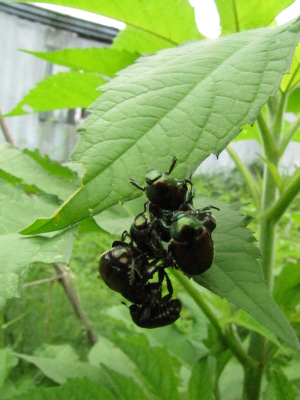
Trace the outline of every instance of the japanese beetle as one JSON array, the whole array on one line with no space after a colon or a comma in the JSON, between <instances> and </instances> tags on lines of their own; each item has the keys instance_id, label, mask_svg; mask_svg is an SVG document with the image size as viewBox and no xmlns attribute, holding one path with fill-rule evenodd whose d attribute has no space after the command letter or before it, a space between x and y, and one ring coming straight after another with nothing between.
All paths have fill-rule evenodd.
<instances>
[{"instance_id":1,"label":"japanese beetle","mask_svg":"<svg viewBox=\"0 0 300 400\"><path fill-rule=\"evenodd\" d=\"M148 221L144 214L145 210L144 212L136 216L132 225L130 229L130 235L133 241L136 245L140 251L146 253L148 257L155 258L165 258L166 252L163 247L155 229L153 224Z\"/></svg>"},{"instance_id":2,"label":"japanese beetle","mask_svg":"<svg viewBox=\"0 0 300 400\"><path fill-rule=\"evenodd\" d=\"M154 328L166 326L175 322L179 318L181 309L181 304L180 300L176 299L171 300L173 290L171 282L164 270L160 269L159 272L159 281L155 283L150 283L145 286L146 291L148 292L148 296L145 302L141 304L132 304L129 308L132 319L135 324L143 328ZM162 284L165 277L167 281L167 288L169 293L162 298Z\"/></svg>"},{"instance_id":3,"label":"japanese beetle","mask_svg":"<svg viewBox=\"0 0 300 400\"><path fill-rule=\"evenodd\" d=\"M182 304L181 304L180 300L176 299L165 301L163 297L161 300L153 304L149 303L137 304L133 304L129 307L131 316L134 323L140 327L145 328L156 328L165 326L169 325L173 323L180 317L180 313Z\"/></svg>"},{"instance_id":4,"label":"japanese beetle","mask_svg":"<svg viewBox=\"0 0 300 400\"><path fill-rule=\"evenodd\" d=\"M123 297L134 303L141 303L145 301L146 295L143 290L144 284L143 278L147 272L148 264L146 257L135 254L133 247L125 244L119 244L102 254L99 266L99 272L106 285L115 291L121 293Z\"/></svg>"},{"instance_id":5,"label":"japanese beetle","mask_svg":"<svg viewBox=\"0 0 300 400\"><path fill-rule=\"evenodd\" d=\"M175 220L171 226L170 230L172 239L168 248L174 259L178 267L185 273L189 275L196 275L201 274L207 270L211 265L213 261L214 251L213 243L210 232L198 218L187 213L182 212L177 215Z\"/></svg>"},{"instance_id":6,"label":"japanese beetle","mask_svg":"<svg viewBox=\"0 0 300 400\"><path fill-rule=\"evenodd\" d=\"M162 209L174 211L178 209L187 202L191 202L194 192L193 186L190 181L186 179L182 180L176 180L170 175L175 166L178 157L174 157L168 170L165 174L158 170L152 170L148 171L145 177L146 179L146 187L143 187L138 184L132 179L129 181L137 188L146 192L146 195L150 202ZM191 190L188 189L188 184L191 184Z\"/></svg>"},{"instance_id":7,"label":"japanese beetle","mask_svg":"<svg viewBox=\"0 0 300 400\"><path fill-rule=\"evenodd\" d=\"M169 242L171 238L170 233L170 226L172 222L173 214L173 212L168 210L163 210L156 205L152 203L149 203L149 213L151 222L153 225L157 234L160 238L161 240L165 242Z\"/></svg>"}]
</instances>

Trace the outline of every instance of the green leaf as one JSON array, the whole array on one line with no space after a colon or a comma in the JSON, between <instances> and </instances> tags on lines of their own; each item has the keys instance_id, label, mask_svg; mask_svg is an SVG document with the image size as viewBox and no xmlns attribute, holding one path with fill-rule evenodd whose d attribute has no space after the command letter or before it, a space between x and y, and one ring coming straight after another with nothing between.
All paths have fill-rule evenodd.
<instances>
[{"instance_id":1,"label":"green leaf","mask_svg":"<svg viewBox=\"0 0 300 400\"><path fill-rule=\"evenodd\" d=\"M284 267L279 275L275 277L274 291L273 294L275 299L278 303L284 310L291 311L300 304L300 263L295 264L291 263Z\"/></svg>"},{"instance_id":2,"label":"green leaf","mask_svg":"<svg viewBox=\"0 0 300 400\"><path fill-rule=\"evenodd\" d=\"M64 345L60 346L46 346L46 353L44 354L33 356L15 353L18 357L28 362L33 364L38 368L50 379L57 383L62 384L66 382L68 378L87 377L90 379L97 380L99 375L99 370L96 368L86 363L79 361L78 357L74 350L68 345Z\"/></svg>"},{"instance_id":3,"label":"green leaf","mask_svg":"<svg viewBox=\"0 0 300 400\"><path fill-rule=\"evenodd\" d=\"M187 176L212 152L218 155L239 132L242 125L253 122L260 108L278 87L283 73L287 70L295 46L298 40L299 21L279 28L263 29L253 32L244 32L213 41L207 40L161 51L158 55L142 58L139 62L123 71L118 77L105 86L105 92L92 107L92 114L81 127L82 137L73 155L73 159L84 164L86 171L83 180L83 185L58 212L59 218L54 217L39 220L21 233L27 234L37 233L60 229L95 214L117 203L137 196L137 190L127 183L134 165L134 178L140 181L145 175L145 171L154 167L166 171L173 155L179 155L179 162L174 174L178 176Z\"/></svg>"},{"instance_id":4,"label":"green leaf","mask_svg":"<svg viewBox=\"0 0 300 400\"><path fill-rule=\"evenodd\" d=\"M7 348L2 348L4 349L0 349L0 393L5 381L9 375L11 371L18 363L18 358L14 355L12 353L11 349Z\"/></svg>"},{"instance_id":5,"label":"green leaf","mask_svg":"<svg viewBox=\"0 0 300 400\"><path fill-rule=\"evenodd\" d=\"M7 299L18 296L20 283L25 277L27 269L32 263L39 262L47 264L54 263L67 263L71 254L76 229L72 228L65 231L52 237L43 237L41 236L25 238L17 233L21 229L40 215L46 212L51 212L57 207L57 203L46 197L31 197L27 195L19 188L11 185L5 182L0 179L0 208L1 212L0 227L0 250L1 256L0 279L0 310L5 304Z\"/></svg>"},{"instance_id":6,"label":"green leaf","mask_svg":"<svg viewBox=\"0 0 300 400\"><path fill-rule=\"evenodd\" d=\"M182 364L190 368L200 356L207 354L207 349L202 342L207 335L206 328L206 319L199 312L199 310L196 306L193 316L196 320L189 332L184 334L179 331L174 324L160 328L142 330L133 323L129 312L124 315L124 305L111 307L101 312L117 321L124 322L130 331L134 330L139 333L142 331L145 336L149 339L150 343L159 346L164 346L168 349L168 353L177 359ZM125 373L123 366L126 364L122 359L117 364L112 361L119 356L119 349L113 348L112 350L112 345L103 345L98 348L98 341L91 351L94 361L95 355L99 365L100 361L112 369ZM190 298L181 293L179 297L185 307L190 309L189 305L192 302ZM127 361L127 365L126 372L132 371ZM113 363L113 366L112 366L108 363ZM93 350L95 347L95 353Z\"/></svg>"},{"instance_id":7,"label":"green leaf","mask_svg":"<svg viewBox=\"0 0 300 400\"><path fill-rule=\"evenodd\" d=\"M248 314L246 313L242 310L239 310L233 314L232 317L228 318L227 321L229 323L233 323L239 326L258 333L265 337L269 340L276 344L280 348L280 344L277 339L275 335L271 332L263 325L258 322Z\"/></svg>"},{"instance_id":8,"label":"green leaf","mask_svg":"<svg viewBox=\"0 0 300 400\"><path fill-rule=\"evenodd\" d=\"M295 51L292 64L291 66L290 73L285 76L282 81L281 85L281 89L285 92L288 88L291 89L299 85L300 81L300 45L298 45Z\"/></svg>"},{"instance_id":9,"label":"green leaf","mask_svg":"<svg viewBox=\"0 0 300 400\"><path fill-rule=\"evenodd\" d=\"M178 381L172 366L172 361L165 348L161 347L150 347L146 338L142 335L137 335L124 338L115 338L114 341L118 346L131 360L137 367L147 389L152 393L159 398L167 400L174 400L178 399L178 394L177 389Z\"/></svg>"},{"instance_id":10,"label":"green leaf","mask_svg":"<svg viewBox=\"0 0 300 400\"><path fill-rule=\"evenodd\" d=\"M72 379L63 385L58 387L46 388L37 388L30 391L14 398L14 400L81 400L86 399L88 394L88 400L118 400L111 393L104 388L102 384L95 382L90 381L87 379Z\"/></svg>"},{"instance_id":11,"label":"green leaf","mask_svg":"<svg viewBox=\"0 0 300 400\"><path fill-rule=\"evenodd\" d=\"M113 392L118 400L131 400L136 399L141 400L145 400L150 399L145 393L141 386L138 385L134 380L116 372L106 367L102 366L102 369L105 371L107 379L113 388Z\"/></svg>"},{"instance_id":12,"label":"green leaf","mask_svg":"<svg viewBox=\"0 0 300 400\"><path fill-rule=\"evenodd\" d=\"M300 212L293 212L291 215L292 219L295 221L299 228L300 226Z\"/></svg>"},{"instance_id":13,"label":"green leaf","mask_svg":"<svg viewBox=\"0 0 300 400\"><path fill-rule=\"evenodd\" d=\"M61 229L89 216L94 215L120 201L128 200L138 196L137 190L127 183L130 176L141 182L144 178L145 172L152 168L158 168L163 171L167 170L173 155L179 155L179 162L174 174L178 177L188 176L207 157L212 153L218 155L240 131L242 124L253 123L260 109L279 86L283 74L288 70L294 49L299 37L300 20L281 27L241 33L215 40L206 40L164 50L153 56L142 58L132 66L128 68L104 87L105 92L91 108L92 114L81 127L82 137L73 155L73 160L83 163L86 169L82 188L58 210L59 219L52 217L39 220L22 232L26 234L37 233Z\"/></svg>"},{"instance_id":14,"label":"green leaf","mask_svg":"<svg viewBox=\"0 0 300 400\"><path fill-rule=\"evenodd\" d=\"M69 169L51 161L47 158L41 157L37 151L31 152L27 150L21 151L7 144L0 145L0 169L6 173L17 178L17 182L22 184L34 186L44 193L48 193L59 197L61 200L65 200L81 185L77 175Z\"/></svg>"},{"instance_id":15,"label":"green leaf","mask_svg":"<svg viewBox=\"0 0 300 400\"><path fill-rule=\"evenodd\" d=\"M288 97L286 110L287 112L291 112L295 114L299 114L300 112L300 87L297 87L290 93Z\"/></svg>"},{"instance_id":16,"label":"green leaf","mask_svg":"<svg viewBox=\"0 0 300 400\"><path fill-rule=\"evenodd\" d=\"M132 223L136 215L142 212L144 208L145 198L140 196L139 198L126 202L122 204L118 204L104 211L98 215L94 218L97 223L101 228L114 235L121 235L124 230L129 230Z\"/></svg>"},{"instance_id":17,"label":"green leaf","mask_svg":"<svg viewBox=\"0 0 300 400\"><path fill-rule=\"evenodd\" d=\"M76 179L76 186L77 184L77 173L76 173L71 169L67 166L51 160L50 159L47 155L43 155L43 156L40 154L38 149L33 150L25 149L23 151L26 155L30 157L36 162L41 165L44 169L52 174L61 178L72 180Z\"/></svg>"},{"instance_id":18,"label":"green leaf","mask_svg":"<svg viewBox=\"0 0 300 400\"><path fill-rule=\"evenodd\" d=\"M266 392L264 394L264 400L296 400L296 394L295 389L292 383L288 379L284 373L279 367L271 372L270 382Z\"/></svg>"},{"instance_id":19,"label":"green leaf","mask_svg":"<svg viewBox=\"0 0 300 400\"><path fill-rule=\"evenodd\" d=\"M95 72L107 76L113 76L120 70L131 64L137 59L138 55L124 50L119 50L108 48L88 48L86 49L67 49L49 52L39 52L23 50L25 52L52 63L62 65L73 69L82 70L89 72Z\"/></svg>"},{"instance_id":20,"label":"green leaf","mask_svg":"<svg viewBox=\"0 0 300 400\"><path fill-rule=\"evenodd\" d=\"M96 89L101 85L106 82L103 78L93 73L81 72L76 72L72 72L58 73L58 74L50 76L39 82L35 88L29 91L13 110L2 116L7 117L17 115L21 115L36 112L48 111L57 109L81 107L85 108L99 96L99 91Z\"/></svg>"},{"instance_id":21,"label":"green leaf","mask_svg":"<svg viewBox=\"0 0 300 400\"><path fill-rule=\"evenodd\" d=\"M249 29L258 28L270 25L278 14L296 0L266 0L261 2L237 0L215 0L216 5L219 13L222 34L227 34L241 31Z\"/></svg>"},{"instance_id":22,"label":"green leaf","mask_svg":"<svg viewBox=\"0 0 300 400\"><path fill-rule=\"evenodd\" d=\"M135 377L134 369L135 371L135 366L127 356L117 347L109 340L105 338L100 336L96 344L92 348L89 353L88 358L89 362L92 366L99 367L101 364L114 371L125 376L131 377ZM124 314L124 307L122 304L122 310Z\"/></svg>"},{"instance_id":23,"label":"green leaf","mask_svg":"<svg viewBox=\"0 0 300 400\"><path fill-rule=\"evenodd\" d=\"M214 400L213 388L212 375L210 371L207 358L202 358L194 365L188 387L188 400L199 400L197 399L206 400Z\"/></svg>"},{"instance_id":24,"label":"green leaf","mask_svg":"<svg viewBox=\"0 0 300 400\"><path fill-rule=\"evenodd\" d=\"M260 138L256 121L252 126L248 124L243 126L241 131L238 135L234 140L234 141L247 140L255 140L259 142L261 141Z\"/></svg>"},{"instance_id":25,"label":"green leaf","mask_svg":"<svg viewBox=\"0 0 300 400\"><path fill-rule=\"evenodd\" d=\"M15 187L0 179L0 208L1 212L0 225L0 235L11 234L16 233L43 212L53 212L57 206L57 202L52 202L47 196L32 197L25 194L21 188Z\"/></svg>"},{"instance_id":26,"label":"green leaf","mask_svg":"<svg viewBox=\"0 0 300 400\"><path fill-rule=\"evenodd\" d=\"M50 2L54 4L76 8L95 13L122 21L129 25L149 33L168 40L172 43L177 44L192 39L198 39L203 37L199 32L196 25L194 11L187 0L173 0L155 1L123 0L120 2L108 0L92 0L88 1L82 0L51 0ZM37 3L49 3L49 0L38 0ZM32 0L19 0L24 3Z\"/></svg>"},{"instance_id":27,"label":"green leaf","mask_svg":"<svg viewBox=\"0 0 300 400\"><path fill-rule=\"evenodd\" d=\"M246 221L239 211L233 208L233 206L216 200L208 199L195 200L194 204L198 209L207 205L209 201L221 210L216 215L217 223L217 227L213 234L213 238L215 246L215 253L213 265L210 269L203 274L193 278L194 280L214 293L227 300L245 311L258 321L269 329L277 336L284 340L292 346L298 348L299 346L297 337L289 322L273 299L265 285L262 270L257 260L260 255L257 247L253 245L254 239L250 230L246 228Z\"/></svg>"},{"instance_id":28,"label":"green leaf","mask_svg":"<svg viewBox=\"0 0 300 400\"><path fill-rule=\"evenodd\" d=\"M140 54L148 54L154 53L160 50L174 46L174 44L164 38L160 37L130 26L127 26L125 29L120 31L114 41L113 45L113 49L125 50L129 51L133 53L137 52Z\"/></svg>"}]
</instances>

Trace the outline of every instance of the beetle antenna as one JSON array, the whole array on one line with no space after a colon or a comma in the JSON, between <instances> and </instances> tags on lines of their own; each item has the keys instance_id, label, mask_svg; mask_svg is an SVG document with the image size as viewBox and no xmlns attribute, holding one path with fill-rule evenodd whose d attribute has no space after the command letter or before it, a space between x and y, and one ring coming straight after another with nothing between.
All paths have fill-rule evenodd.
<instances>
[{"instance_id":1,"label":"beetle antenna","mask_svg":"<svg viewBox=\"0 0 300 400\"><path fill-rule=\"evenodd\" d=\"M178 158L179 157L175 156L172 161L168 171L167 174L170 174L174 168Z\"/></svg>"},{"instance_id":2,"label":"beetle antenna","mask_svg":"<svg viewBox=\"0 0 300 400\"><path fill-rule=\"evenodd\" d=\"M136 181L131 178L129 178L130 183L134 186L140 190L145 191L145 187L140 186Z\"/></svg>"}]
</instances>

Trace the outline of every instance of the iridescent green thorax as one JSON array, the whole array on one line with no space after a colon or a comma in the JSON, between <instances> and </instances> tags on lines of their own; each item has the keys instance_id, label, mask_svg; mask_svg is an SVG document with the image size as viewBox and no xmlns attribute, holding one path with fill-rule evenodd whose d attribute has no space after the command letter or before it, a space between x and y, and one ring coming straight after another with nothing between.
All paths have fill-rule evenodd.
<instances>
[{"instance_id":1,"label":"iridescent green thorax","mask_svg":"<svg viewBox=\"0 0 300 400\"><path fill-rule=\"evenodd\" d=\"M153 184L154 182L162 176L162 173L158 170L151 170L147 172L145 177L146 179L146 183L149 185Z\"/></svg>"},{"instance_id":2,"label":"iridescent green thorax","mask_svg":"<svg viewBox=\"0 0 300 400\"><path fill-rule=\"evenodd\" d=\"M193 239L201 235L203 231L203 225L197 218L192 216L187 215L183 214L178 216L176 221L172 224L171 229L171 237L175 240L179 242L185 242Z\"/></svg>"}]
</instances>

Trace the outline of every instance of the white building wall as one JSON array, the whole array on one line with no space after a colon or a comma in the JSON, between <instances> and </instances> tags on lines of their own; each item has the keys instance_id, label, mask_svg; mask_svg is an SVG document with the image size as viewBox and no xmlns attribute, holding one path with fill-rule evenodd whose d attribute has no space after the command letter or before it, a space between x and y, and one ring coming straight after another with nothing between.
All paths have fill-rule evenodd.
<instances>
[{"instance_id":1,"label":"white building wall","mask_svg":"<svg viewBox=\"0 0 300 400\"><path fill-rule=\"evenodd\" d=\"M18 50L21 49L41 51L57 50L67 48L105 47L107 44L79 37L77 34L64 30L59 30L49 26L27 20L0 11L0 108L4 114L12 110L28 91L47 76L47 62ZM77 135L75 135L76 126L65 123L58 123L47 121L43 122L39 120L39 113L25 115L6 118L6 123L18 147L33 149L38 147L42 153L47 154L53 159L60 161L68 159L71 151L77 141ZM0 143L5 140L0 130ZM57 71L68 70L61 67L57 67Z\"/></svg>"}]
</instances>

